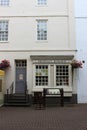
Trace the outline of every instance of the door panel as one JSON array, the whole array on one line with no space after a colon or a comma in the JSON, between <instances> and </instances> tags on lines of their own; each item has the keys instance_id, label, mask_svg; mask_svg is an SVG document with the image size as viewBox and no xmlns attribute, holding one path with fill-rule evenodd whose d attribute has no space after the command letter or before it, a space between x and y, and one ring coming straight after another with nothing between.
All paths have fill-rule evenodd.
<instances>
[{"instance_id":1,"label":"door panel","mask_svg":"<svg viewBox=\"0 0 87 130\"><path fill-rule=\"evenodd\" d=\"M22 66L16 66L16 74L15 87L15 92L18 93L25 93L26 87L26 67Z\"/></svg>"}]
</instances>

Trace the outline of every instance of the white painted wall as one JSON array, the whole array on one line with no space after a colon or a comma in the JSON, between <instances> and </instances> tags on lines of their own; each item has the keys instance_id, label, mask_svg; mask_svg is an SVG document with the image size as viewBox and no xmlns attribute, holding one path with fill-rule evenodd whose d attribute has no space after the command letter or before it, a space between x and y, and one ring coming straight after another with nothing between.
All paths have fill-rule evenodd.
<instances>
[{"instance_id":1,"label":"white painted wall","mask_svg":"<svg viewBox=\"0 0 87 130\"><path fill-rule=\"evenodd\" d=\"M47 26L48 30L46 31L48 31L47 36L48 37L47 41L37 41L37 25L36 27L37 23L36 20L40 18L9 18L9 41L6 43L1 43L0 46L0 50L5 50L3 49L8 50L10 49L15 50L37 50L41 49L46 50L49 48L50 51L50 49L54 49L58 48L59 50L62 49L66 49L64 48L68 49L69 47L69 43L70 45L69 41L68 32L69 34L68 25L68 18L64 17L53 17L47 18L45 17L43 18L48 20L47 22Z\"/></svg>"},{"instance_id":2,"label":"white painted wall","mask_svg":"<svg viewBox=\"0 0 87 130\"><path fill-rule=\"evenodd\" d=\"M73 52L76 48L75 49L74 32L74 28L73 9L73 0L70 1L66 0L48 0L47 6L45 7L40 7L36 5L36 0L32 1L32 2L29 0L21 0L17 1L11 0L10 3L9 7L0 6L0 21L1 19L3 20L5 19L9 21L9 34L8 39L10 40L6 43L0 43L0 50L42 50L40 49L47 50L49 47L49 51L51 49L55 50L56 48L59 50L73 50ZM47 25L47 36L48 38L46 42L37 42L36 36L37 36L36 30L37 32L37 27L36 20L38 19L46 19L48 20Z\"/></svg>"},{"instance_id":3,"label":"white painted wall","mask_svg":"<svg viewBox=\"0 0 87 130\"><path fill-rule=\"evenodd\" d=\"M13 80L14 82L15 76L15 69L14 60L17 59L27 59L28 66L27 75L27 82L30 92L33 85L32 84L33 77L32 76L32 63L30 59L30 55L71 55L75 56L75 51L76 49L75 44L75 40L74 19L73 0L48 0L48 3L46 7L38 7L36 4L36 0L31 1L29 0L10 0L10 4L9 7L1 7L0 5L0 20L3 19L9 20L9 41L5 43L0 43L0 62L2 59L6 59L10 60L11 66L6 72L6 88L8 88L11 84ZM46 19L48 20L47 24L48 38L46 42L38 42L36 39L36 20L39 19Z\"/></svg>"},{"instance_id":4,"label":"white painted wall","mask_svg":"<svg viewBox=\"0 0 87 130\"><path fill-rule=\"evenodd\" d=\"M16 0L10 0L10 4L9 7L2 7L1 5L0 10L0 16L33 16L31 15L36 16L42 15L40 16L47 15L67 15L68 5L67 7L68 3L68 0L60 0L62 1L58 0L47 0L47 4L46 8L44 5L44 7L40 6L42 7L37 6L37 0L31 0L33 1L29 0L20 0L14 1Z\"/></svg>"},{"instance_id":5,"label":"white painted wall","mask_svg":"<svg viewBox=\"0 0 87 130\"><path fill-rule=\"evenodd\" d=\"M50 55L48 56L53 55L58 55L56 56L61 55L65 55L63 54L69 55L69 56L73 54L74 55L76 54L71 52L73 51L61 52L56 51L58 50L54 51L41 51L43 50L39 51L20 51L22 50L18 51L17 50L15 51L1 51L0 54L0 62L2 59L6 59L10 61L11 67L5 71L5 91L6 93L6 89L10 87L12 82L15 81L15 60L27 60L27 88L29 89L29 93L31 93L33 86L33 64L30 57L32 55ZM71 89L71 85L69 88L64 88L69 91ZM76 92L77 91L73 92L76 93Z\"/></svg>"},{"instance_id":6,"label":"white painted wall","mask_svg":"<svg viewBox=\"0 0 87 130\"><path fill-rule=\"evenodd\" d=\"M87 0L75 0L75 13L76 29L76 36L77 52L77 59L82 60L86 61L85 62L85 64L83 64L83 68L78 70L77 74L78 73L77 83L78 89L77 88L78 92L78 102L81 103L87 103Z\"/></svg>"}]
</instances>

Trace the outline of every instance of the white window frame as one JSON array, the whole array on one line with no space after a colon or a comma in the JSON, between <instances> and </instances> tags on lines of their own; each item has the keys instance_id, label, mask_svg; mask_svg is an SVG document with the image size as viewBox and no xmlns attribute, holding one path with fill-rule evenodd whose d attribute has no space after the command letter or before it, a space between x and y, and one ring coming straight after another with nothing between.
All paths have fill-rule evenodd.
<instances>
[{"instance_id":1,"label":"white window frame","mask_svg":"<svg viewBox=\"0 0 87 130\"><path fill-rule=\"evenodd\" d=\"M1 25L2 24L1 27L2 29L2 25L3 27L4 25L3 23L7 23L7 25L4 26L6 26L7 26L7 30L3 30L1 29L0 31L2 33L4 33L4 35L2 34L1 33L0 37L3 37L3 39L3 41L1 38L0 42L5 43L3 42L8 42L8 37L9 29L9 21L7 20L0 20ZM5 40L4 39L6 39L6 38L5 36L7 32L7 34L7 40Z\"/></svg>"},{"instance_id":2,"label":"white window frame","mask_svg":"<svg viewBox=\"0 0 87 130\"><path fill-rule=\"evenodd\" d=\"M36 30L37 30L37 40L38 42L40 41L40 42L47 42L47 39L48 39L48 29L47 29L47 22L49 21L47 19L37 19L36 21L37 21L37 29ZM46 25L44 25L42 24L43 26L42 26L42 30L43 31L42 34L43 34L43 37L41 36L41 31L40 31L40 35L38 33L39 30L41 30L41 28L38 30L38 24L39 24L39 26L41 26L40 24L41 24L41 23L39 24L39 22L42 22L43 23L46 24ZM46 33L44 32L46 28ZM46 35L46 36L45 35ZM40 37L39 36L40 36Z\"/></svg>"},{"instance_id":3,"label":"white window frame","mask_svg":"<svg viewBox=\"0 0 87 130\"><path fill-rule=\"evenodd\" d=\"M0 0L0 6L9 6L9 0Z\"/></svg>"},{"instance_id":4,"label":"white window frame","mask_svg":"<svg viewBox=\"0 0 87 130\"><path fill-rule=\"evenodd\" d=\"M58 87L56 88L62 88L60 87L65 88L67 87L68 88L72 86L72 82L71 78L72 80L71 74L72 76L71 70L71 66L68 64L55 64L54 67L54 86ZM56 83L56 66L58 65L67 65L69 68L68 67L69 71L69 85L63 85L59 86L61 85L57 86Z\"/></svg>"},{"instance_id":5,"label":"white window frame","mask_svg":"<svg viewBox=\"0 0 87 130\"><path fill-rule=\"evenodd\" d=\"M33 64L33 88L38 88L36 89L40 88L38 89L43 88L47 88L45 87L49 88L47 87L58 88L62 88L66 89L66 87L68 91L70 87L71 89L72 87L72 77L71 66L69 64L48 64L50 63L46 64L41 64L37 63L39 64ZM69 66L69 85L66 85L62 86L64 85L58 86L56 84L56 65L65 65ZM35 79L36 81L35 77L36 79L35 74L36 71L35 68L36 70L35 66L38 65L48 65L48 86L36 86ZM52 82L50 82L51 78L50 80L51 75L50 71L51 65L55 66L54 67L54 75L53 73L54 77L54 84L53 82L54 85L53 87L50 83Z\"/></svg>"},{"instance_id":6,"label":"white window frame","mask_svg":"<svg viewBox=\"0 0 87 130\"><path fill-rule=\"evenodd\" d=\"M50 77L50 69L49 64L33 64L33 88L37 88L41 89L42 88L46 88L47 87L48 88L49 87ZM36 65L47 65L48 67L48 85L44 86L36 86L36 74L35 76L36 72Z\"/></svg>"},{"instance_id":7,"label":"white window frame","mask_svg":"<svg viewBox=\"0 0 87 130\"><path fill-rule=\"evenodd\" d=\"M47 4L47 0L37 0L37 5L40 6L46 6Z\"/></svg>"}]
</instances>

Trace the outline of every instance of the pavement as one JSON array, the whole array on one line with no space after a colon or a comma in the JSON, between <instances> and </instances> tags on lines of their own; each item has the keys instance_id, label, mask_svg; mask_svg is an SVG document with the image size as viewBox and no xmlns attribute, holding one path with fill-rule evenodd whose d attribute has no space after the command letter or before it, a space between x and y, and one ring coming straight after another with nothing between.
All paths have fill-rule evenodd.
<instances>
[{"instance_id":1,"label":"pavement","mask_svg":"<svg viewBox=\"0 0 87 130\"><path fill-rule=\"evenodd\" d=\"M0 107L0 130L87 130L87 104L78 104L80 105L75 105L60 107L61 106L53 107L46 107L46 109L38 110L35 109L33 105L33 107Z\"/></svg>"}]
</instances>

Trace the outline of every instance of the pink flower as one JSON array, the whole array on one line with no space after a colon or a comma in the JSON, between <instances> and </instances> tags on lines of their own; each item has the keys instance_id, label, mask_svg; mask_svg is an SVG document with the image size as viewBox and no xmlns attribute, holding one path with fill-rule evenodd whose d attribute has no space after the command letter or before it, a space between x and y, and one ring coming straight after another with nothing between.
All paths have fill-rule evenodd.
<instances>
[{"instance_id":1,"label":"pink flower","mask_svg":"<svg viewBox=\"0 0 87 130\"><path fill-rule=\"evenodd\" d=\"M5 69L9 67L10 67L10 62L9 61L5 59L6 60L2 60L0 64L0 69Z\"/></svg>"},{"instance_id":2,"label":"pink flower","mask_svg":"<svg viewBox=\"0 0 87 130\"><path fill-rule=\"evenodd\" d=\"M83 62L84 61L73 60L71 63L72 67L75 68L82 68Z\"/></svg>"}]
</instances>

